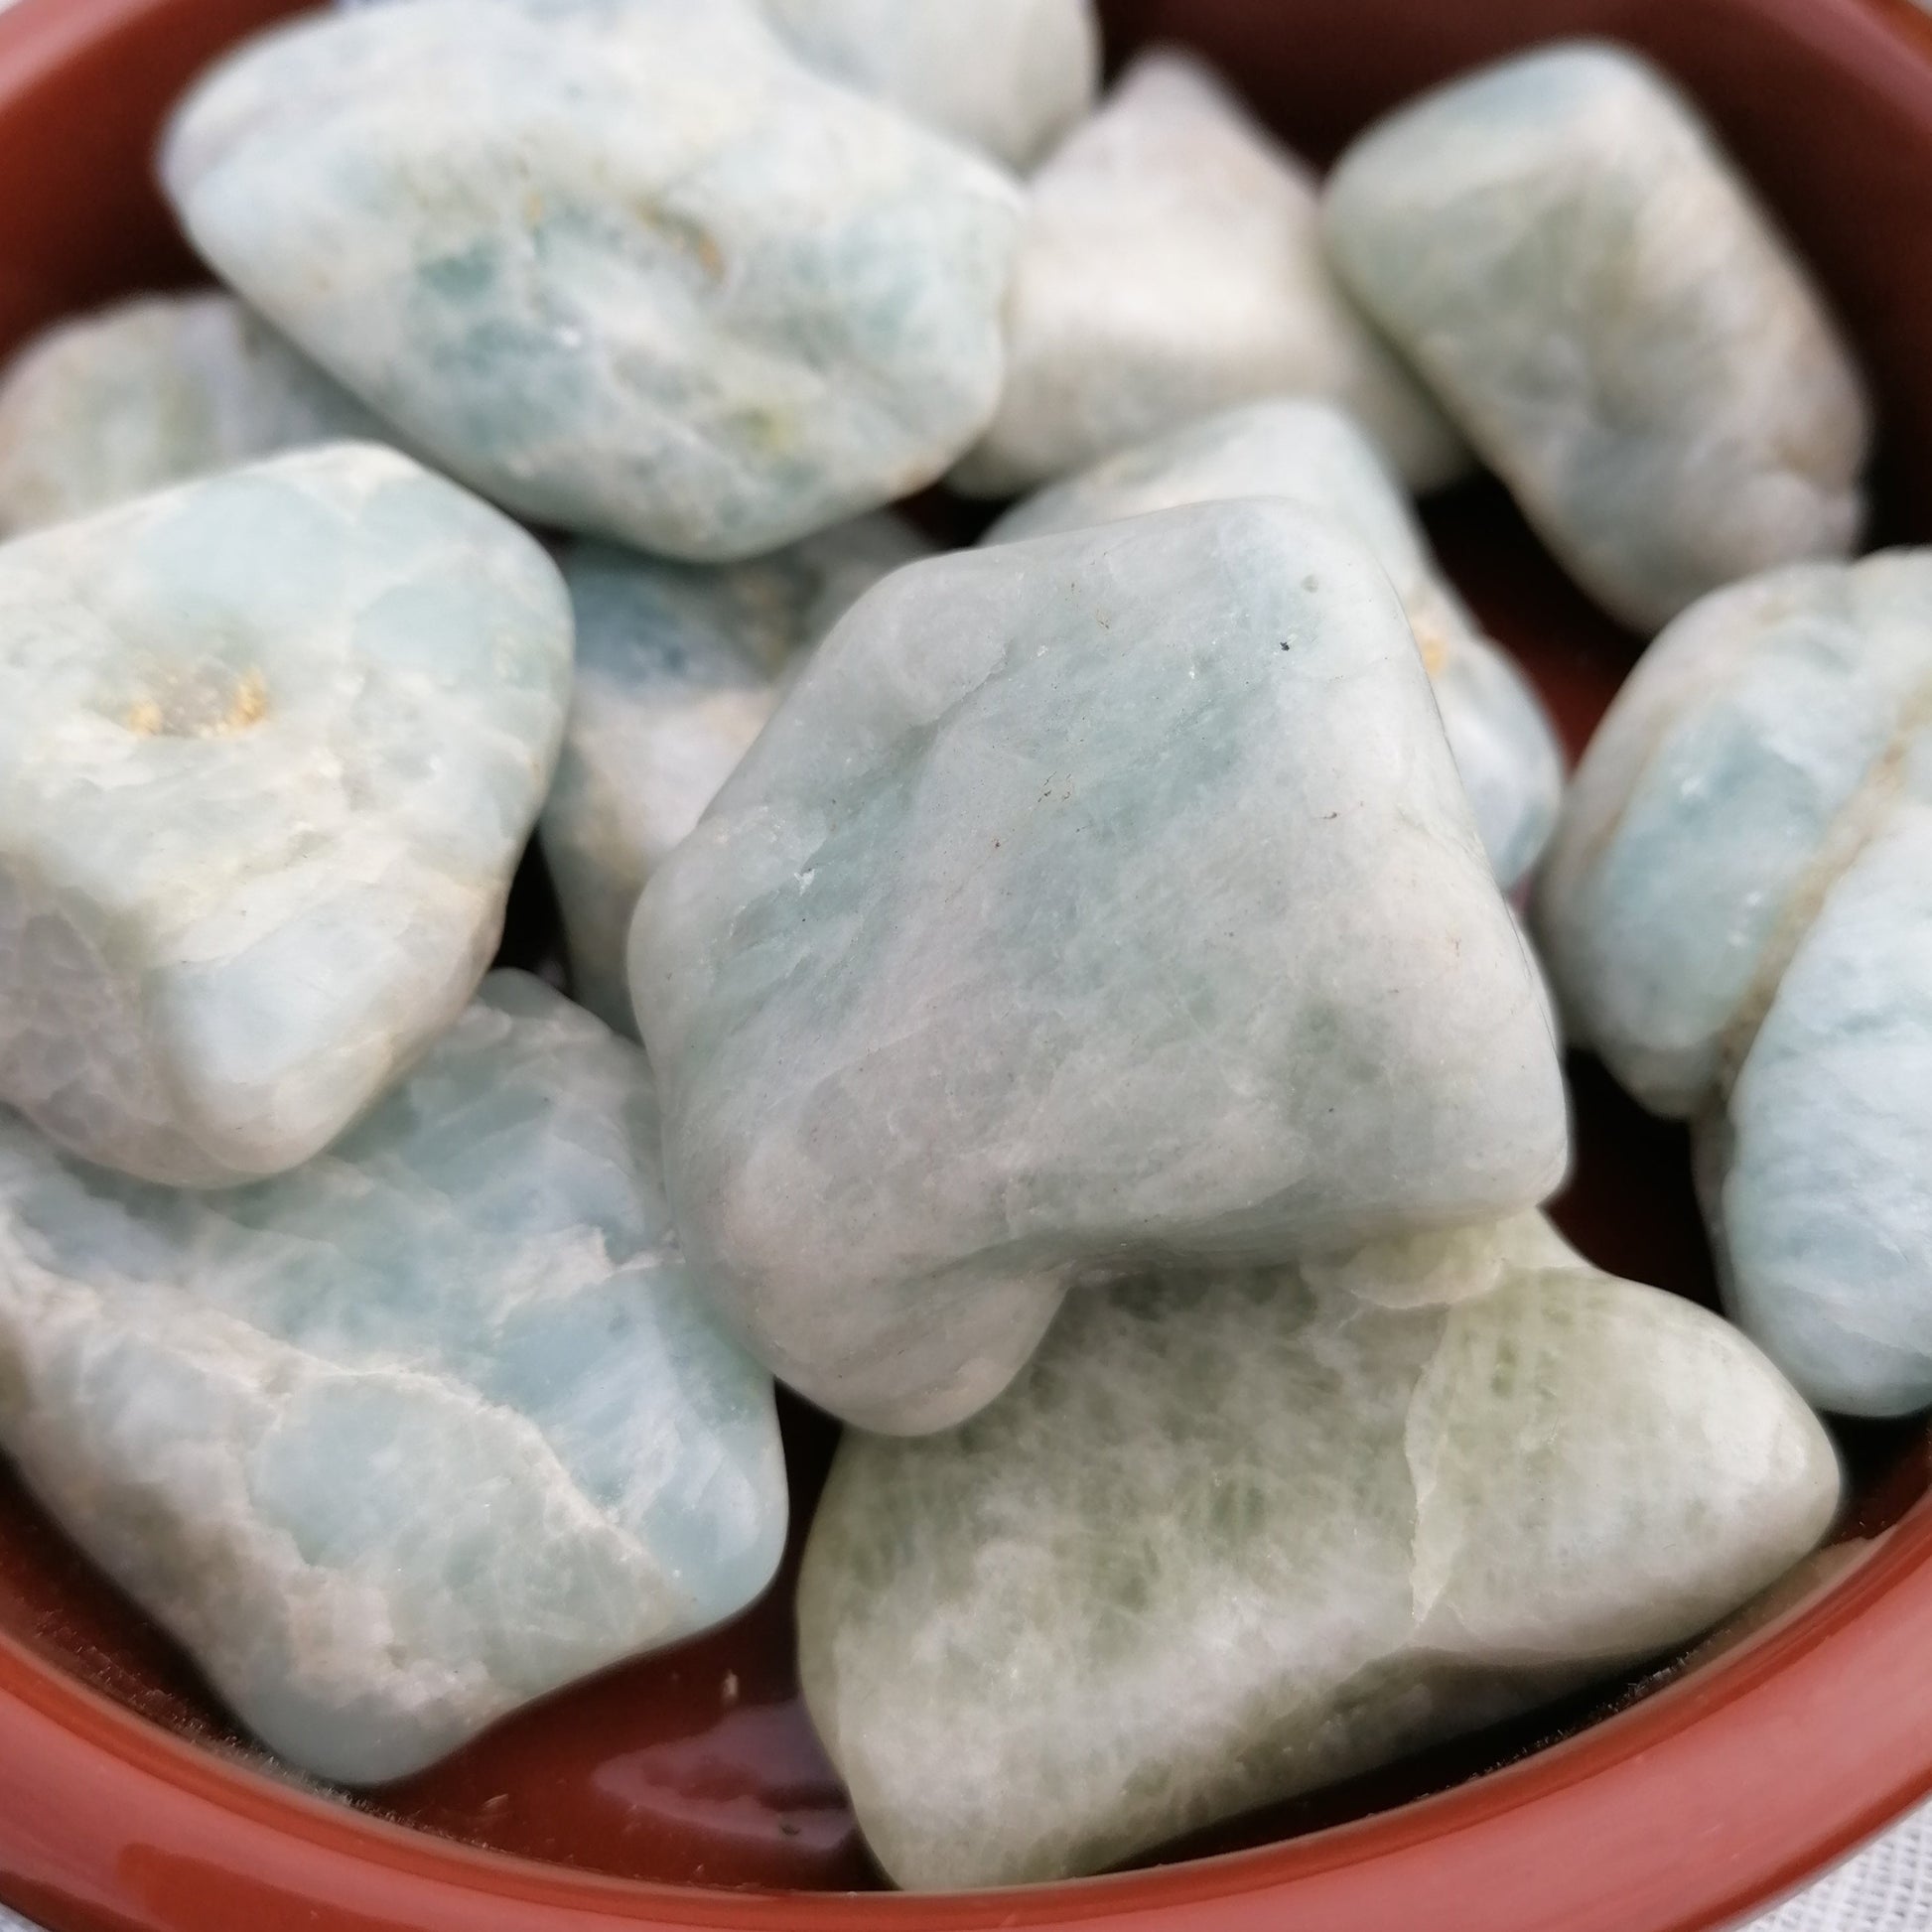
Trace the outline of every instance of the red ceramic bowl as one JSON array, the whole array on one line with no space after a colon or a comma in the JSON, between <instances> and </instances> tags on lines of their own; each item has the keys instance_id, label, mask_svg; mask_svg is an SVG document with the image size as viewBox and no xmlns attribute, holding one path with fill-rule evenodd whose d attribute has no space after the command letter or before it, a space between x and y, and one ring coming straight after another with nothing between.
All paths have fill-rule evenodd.
<instances>
[{"instance_id":1,"label":"red ceramic bowl","mask_svg":"<svg viewBox=\"0 0 1932 1932\"><path fill-rule=\"evenodd\" d=\"M1024 1892L929 1900L884 1895L796 1701L786 1587L713 1637L600 1679L509 1722L431 1774L355 1802L298 1785L249 1753L182 1657L73 1553L0 1470L0 1898L64 1932L635 1932L639 1927L863 1932L1060 1926L1155 1932L1708 1932L1782 1894L1932 1790L1932 1438L1909 1423L1842 1432L1856 1496L1838 1542L1751 1630L1531 1721L1236 1825L1139 1871ZM1918 339L1932 308L1932 25L1898 0L1103 0L1115 58L1156 37L1195 42L1297 146L1322 159L1379 109L1455 69L1561 33L1608 33L1648 50L1700 96L1832 289L1877 388L1885 426L1877 535L1932 539L1932 365ZM292 0L19 0L0 34L0 350L59 314L195 275L151 185L150 152L163 109L206 60ZM1533 670L1580 747L1637 648L1571 592L1493 487L1474 485L1431 509L1435 533L1462 587ZM1615 1271L1708 1298L1711 1283L1680 1134L1643 1119L1589 1062L1577 1063L1579 1173L1558 1214L1586 1251ZM808 1517L829 1432L797 1411L786 1416L798 1515ZM541 877L529 877L512 909L513 956L539 957L555 931Z\"/></svg>"}]
</instances>

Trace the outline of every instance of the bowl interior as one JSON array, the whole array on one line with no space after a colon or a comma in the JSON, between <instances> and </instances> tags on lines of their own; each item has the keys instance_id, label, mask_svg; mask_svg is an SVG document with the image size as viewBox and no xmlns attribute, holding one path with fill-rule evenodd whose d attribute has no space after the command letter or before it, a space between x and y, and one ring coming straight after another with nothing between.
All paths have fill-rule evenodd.
<instances>
[{"instance_id":1,"label":"bowl interior","mask_svg":"<svg viewBox=\"0 0 1932 1932\"><path fill-rule=\"evenodd\" d=\"M1304 153L1324 160L1372 114L1437 77L1518 46L1577 31L1613 35L1650 51L1699 96L1830 287L1872 378L1885 427L1874 533L1884 541L1932 537L1932 367L1914 340L1932 293L1932 33L1902 0L1112 0L1104 5L1114 63L1153 40L1188 41L1220 64L1261 113ZM839 1786L803 1720L792 1675L788 1578L726 1630L573 1690L513 1719L424 1777L349 1801L365 1812L466 1843L615 1876L696 1886L867 1889L877 1884ZM197 275L152 187L151 143L165 105L211 53L254 26L297 9L283 0L27 0L0 28L0 173L34 190L0 200L0 350L59 314ZM0 1649L80 1681L150 1722L227 1755L248 1752L185 1658L74 1552L0 1463ZM1451 572L1492 628L1530 667L1579 751L1639 647L1568 586L1493 484L1475 483L1430 506L1429 522ZM1580 1153L1557 1217L1583 1249L1605 1267L1709 1302L1713 1284L1681 1131L1646 1119L1589 1060L1573 1061ZM1559 1709L1227 1828L1169 1857L1253 1846L1372 1814L1504 1764L1633 1702L1684 1669L1670 1659ZM1918 1502L1932 1467L1925 1424L1842 1428L1857 1494L1840 1538L1878 1537ZM555 925L546 883L533 865L520 879L504 948L517 963L555 968ZM798 1404L785 1414L797 1522L807 1522L833 1432Z\"/></svg>"}]
</instances>

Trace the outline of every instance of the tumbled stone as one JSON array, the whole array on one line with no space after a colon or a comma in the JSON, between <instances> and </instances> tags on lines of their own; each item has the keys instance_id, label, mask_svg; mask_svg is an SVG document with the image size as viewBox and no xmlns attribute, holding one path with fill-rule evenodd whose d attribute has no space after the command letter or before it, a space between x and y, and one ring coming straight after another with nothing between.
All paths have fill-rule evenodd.
<instances>
[{"instance_id":1,"label":"tumbled stone","mask_svg":"<svg viewBox=\"0 0 1932 1932\"><path fill-rule=\"evenodd\" d=\"M1100 35L1090 0L763 0L769 16L801 56L830 75L890 101L902 110L1023 169L1035 164L1089 110L1099 83Z\"/></svg>"},{"instance_id":2,"label":"tumbled stone","mask_svg":"<svg viewBox=\"0 0 1932 1932\"><path fill-rule=\"evenodd\" d=\"M1138 59L1101 109L1035 175L1008 306L1008 373L997 416L953 481L976 494L1003 494L1034 486L1203 414L1256 398L1299 391L1339 402L1364 424L1414 486L1443 483L1463 466L1460 442L1336 286L1323 256L1313 176L1252 121L1209 70L1189 58L1164 51Z\"/></svg>"},{"instance_id":3,"label":"tumbled stone","mask_svg":"<svg viewBox=\"0 0 1932 1932\"><path fill-rule=\"evenodd\" d=\"M1702 1176L1733 1313L1816 1402L1853 1413L1904 1413L1932 1402L1932 983L1925 973L1932 922L1932 550L1883 554L1853 566L1797 566L1714 595L1666 629L1624 689L1583 764L1545 875L1540 923L1574 1029L1649 1107L1699 1122Z\"/></svg>"},{"instance_id":4,"label":"tumbled stone","mask_svg":"<svg viewBox=\"0 0 1932 1932\"><path fill-rule=\"evenodd\" d=\"M415 1771L530 1698L732 1615L766 1587L783 1546L787 1498L769 1380L718 1326L691 1283L670 1227L656 1157L656 1105L644 1056L535 980L499 973L403 1085L330 1154L290 1176L200 1196L123 1180L66 1159L17 1121L0 1122L0 1440L31 1487L89 1554L190 1651L242 1722L289 1764L345 1783L377 1782Z\"/></svg>"},{"instance_id":5,"label":"tumbled stone","mask_svg":"<svg viewBox=\"0 0 1932 1932\"><path fill-rule=\"evenodd\" d=\"M815 1519L799 1587L800 1674L809 1709L885 1871L912 1890L996 1885L1091 1873L1233 1815L1353 1774L1688 1642L1803 1559L1832 1524L1841 1484L1830 1439L1751 1342L1702 1309L1591 1269L1535 1216L1326 1267L1169 1278L1072 1298L1024 1379L960 1432L918 1443L847 1435Z\"/></svg>"},{"instance_id":6,"label":"tumbled stone","mask_svg":"<svg viewBox=\"0 0 1932 1932\"><path fill-rule=\"evenodd\" d=\"M362 406L231 297L212 294L142 297L53 328L26 345L0 378L0 527L12 533L79 516L153 490L285 451L342 439L382 439L383 430Z\"/></svg>"},{"instance_id":7,"label":"tumbled stone","mask_svg":"<svg viewBox=\"0 0 1932 1932\"><path fill-rule=\"evenodd\" d=\"M1342 411L1306 398L1276 398L1224 411L1118 454L1018 503L993 525L986 540L999 541L1103 522L1182 504L1251 495L1278 495L1333 516L1372 551L1400 595L1435 689L1446 732L1491 863L1506 891L1528 877L1554 827L1563 786L1563 755L1552 724L1527 679L1503 651L1487 639L1440 570L1399 483L1369 441Z\"/></svg>"},{"instance_id":8,"label":"tumbled stone","mask_svg":"<svg viewBox=\"0 0 1932 1932\"><path fill-rule=\"evenodd\" d=\"M756 556L929 483L980 433L994 408L1003 370L1000 316L1019 220L1018 189L989 163L802 68L746 8L631 5L516 6L420 0L302 19L249 43L204 81L178 112L164 147L163 177L193 240L218 271L405 436L456 475L527 516L693 560Z\"/></svg>"},{"instance_id":9,"label":"tumbled stone","mask_svg":"<svg viewBox=\"0 0 1932 1932\"><path fill-rule=\"evenodd\" d=\"M158 1181L205 1186L279 1173L325 1148L462 1011L494 951L511 875L550 778L568 699L572 628L565 588L539 545L495 511L390 450L342 444L235 471L17 540L0 551L0 1097L82 1157Z\"/></svg>"},{"instance_id":10,"label":"tumbled stone","mask_svg":"<svg viewBox=\"0 0 1932 1932\"><path fill-rule=\"evenodd\" d=\"M1350 147L1328 182L1325 232L1340 275L1401 346L1563 563L1600 604L1628 624L1650 631L1713 588L1784 562L1848 552L1861 526L1868 414L1859 375L1810 277L1689 102L1637 56L1608 45L1569 42L1500 64L1396 110Z\"/></svg>"},{"instance_id":11,"label":"tumbled stone","mask_svg":"<svg viewBox=\"0 0 1932 1932\"><path fill-rule=\"evenodd\" d=\"M707 815L646 886L631 934L631 993L665 1099L667 1180L682 1237L709 1290L765 1362L815 1402L862 1426L911 1433L949 1426L987 1403L1031 1354L1065 1292L1167 1260L1278 1257L1510 1211L1548 1193L1567 1159L1563 1087L1533 971L1483 857L1400 603L1370 554L1335 526L1284 502L1259 499L1194 507L912 564L869 592L819 646Z\"/></svg>"},{"instance_id":12,"label":"tumbled stone","mask_svg":"<svg viewBox=\"0 0 1932 1932\"><path fill-rule=\"evenodd\" d=\"M756 562L724 567L684 566L597 542L573 545L562 558L578 626L576 684L563 749L540 830L567 936L574 994L616 1030L635 1035L624 955L629 923L643 886L656 866L689 832L768 718L798 652L822 635L858 596L889 571L927 552L908 524L876 512Z\"/></svg>"}]
</instances>

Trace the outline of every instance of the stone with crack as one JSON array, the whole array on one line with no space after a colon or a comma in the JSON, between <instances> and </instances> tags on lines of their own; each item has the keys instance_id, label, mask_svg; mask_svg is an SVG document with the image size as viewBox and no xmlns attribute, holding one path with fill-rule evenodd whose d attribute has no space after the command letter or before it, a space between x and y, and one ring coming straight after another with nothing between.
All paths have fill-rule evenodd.
<instances>
[{"instance_id":1,"label":"stone with crack","mask_svg":"<svg viewBox=\"0 0 1932 1932\"><path fill-rule=\"evenodd\" d=\"M783 1547L787 1499L769 1378L723 1332L692 1286L669 1225L655 1153L656 1105L644 1056L537 981L499 973L397 1091L333 1151L290 1176L201 1195L125 1180L65 1158L17 1120L0 1123L0 1439L31 1488L99 1565L187 1647L243 1724L291 1765L332 1780L373 1784L418 1770L533 1697L728 1617L766 1587Z\"/></svg>"},{"instance_id":2,"label":"stone with crack","mask_svg":"<svg viewBox=\"0 0 1932 1932\"><path fill-rule=\"evenodd\" d=\"M1190 507L910 564L868 593L819 646L704 819L646 886L631 933L632 999L665 1098L667 1181L686 1249L730 1318L779 1376L847 1421L904 1434L948 1427L991 1401L1035 1347L1063 1295L1164 1262L1272 1259L1494 1216L1539 1201L1562 1177L1568 1148L1561 1076L1533 968L1483 856L1401 605L1373 557L1338 527L1283 501L1255 499Z\"/></svg>"},{"instance_id":3,"label":"stone with crack","mask_svg":"<svg viewBox=\"0 0 1932 1932\"><path fill-rule=\"evenodd\" d=\"M0 379L0 527L11 533L80 516L157 489L286 451L339 440L382 440L386 433L364 407L229 295L141 297L52 328L20 349Z\"/></svg>"},{"instance_id":4,"label":"stone with crack","mask_svg":"<svg viewBox=\"0 0 1932 1932\"><path fill-rule=\"evenodd\" d=\"M1576 579L1614 617L1648 632L1716 587L1786 562L1845 554L1860 532L1869 414L1857 368L1811 278L1690 103L1654 69L1622 48L1582 41L1545 48L1457 80L1392 113L1357 139L1328 179L1324 215L1330 254L1343 280L1395 340Z\"/></svg>"},{"instance_id":5,"label":"stone with crack","mask_svg":"<svg viewBox=\"0 0 1932 1932\"><path fill-rule=\"evenodd\" d=\"M1899 1414L1932 1405L1932 550L1775 572L1706 599L1662 634L1618 697L1582 765L1544 876L1539 924L1572 1028L1649 1108L1697 1123L1701 1175L1731 1310L1815 1402L1854 1414Z\"/></svg>"},{"instance_id":6,"label":"stone with crack","mask_svg":"<svg viewBox=\"0 0 1932 1932\"><path fill-rule=\"evenodd\" d=\"M1021 1382L956 1434L913 1443L848 1434L813 1524L798 1590L801 1681L810 1713L886 1872L916 1891L1000 1885L1093 1873L1234 1815L1357 1773L1685 1644L1775 1581L1816 1546L1836 1515L1841 1477L1829 1437L1753 1344L1703 1309L1588 1267L1536 1215L1393 1246L1323 1267L1168 1277L1072 1299Z\"/></svg>"},{"instance_id":7,"label":"stone with crack","mask_svg":"<svg viewBox=\"0 0 1932 1932\"><path fill-rule=\"evenodd\" d=\"M232 472L17 540L0 553L0 1097L83 1158L174 1185L217 1185L294 1168L343 1132L464 1008L495 949L511 875L546 791L568 703L573 625L565 588L541 546L494 510L391 450L341 444Z\"/></svg>"},{"instance_id":8,"label":"stone with crack","mask_svg":"<svg viewBox=\"0 0 1932 1932\"><path fill-rule=\"evenodd\" d=\"M1402 487L1364 433L1338 408L1310 398L1281 397L1238 406L1117 454L1015 504L986 534L990 543L1087 525L1189 503L1252 495L1279 495L1334 517L1371 550L1399 593L1433 683L1444 725L1486 849L1505 892L1526 881L1554 828L1565 778L1563 755L1554 727L1529 681L1500 647L1489 640L1438 567Z\"/></svg>"},{"instance_id":9,"label":"stone with crack","mask_svg":"<svg viewBox=\"0 0 1932 1932\"><path fill-rule=\"evenodd\" d=\"M577 667L571 714L540 831L568 941L573 993L617 1031L635 1035L624 955L629 922L647 877L693 826L766 721L799 657L874 581L928 551L908 524L876 512L752 563L717 567L678 564L593 541L572 545L561 558L577 621Z\"/></svg>"},{"instance_id":10,"label":"stone with crack","mask_svg":"<svg viewBox=\"0 0 1932 1932\"><path fill-rule=\"evenodd\" d=\"M995 408L1003 367L1000 316L1021 214L1018 186L992 164L803 68L749 8L576 3L547 7L420 0L299 19L247 44L216 68L178 108L163 149L163 178L191 238L219 273L405 437L455 475L527 517L687 559L722 562L759 555L930 483L977 437Z\"/></svg>"},{"instance_id":11,"label":"stone with crack","mask_svg":"<svg viewBox=\"0 0 1932 1932\"><path fill-rule=\"evenodd\" d=\"M1024 170L1035 164L1090 108L1099 81L1100 32L1090 0L762 0L773 23L803 58L832 76L888 100L905 112Z\"/></svg>"},{"instance_id":12,"label":"stone with crack","mask_svg":"<svg viewBox=\"0 0 1932 1932\"><path fill-rule=\"evenodd\" d=\"M1313 394L1342 404L1366 426L1412 485L1429 488L1460 472L1467 455L1453 432L1334 281L1323 255L1313 175L1263 131L1204 65L1170 51L1138 59L1103 105L1035 175L1008 307L1008 373L998 412L982 441L953 475L954 483L977 494L1009 494L1056 478L1202 414L1285 391Z\"/></svg>"}]
</instances>

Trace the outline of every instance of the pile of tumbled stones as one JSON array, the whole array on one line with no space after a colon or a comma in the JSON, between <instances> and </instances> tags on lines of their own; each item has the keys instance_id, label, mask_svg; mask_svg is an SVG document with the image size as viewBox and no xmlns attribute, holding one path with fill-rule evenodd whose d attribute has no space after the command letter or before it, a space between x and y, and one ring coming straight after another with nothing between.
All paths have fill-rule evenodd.
<instances>
[{"instance_id":1,"label":"pile of tumbled stones","mask_svg":"<svg viewBox=\"0 0 1932 1932\"><path fill-rule=\"evenodd\" d=\"M1860 379L1815 287L1687 99L1625 50L1564 43L1455 80L1367 130L1322 185L1188 57L1144 55L1096 105L1099 43L1085 0L398 0L302 18L233 52L179 106L160 157L167 195L226 292L146 298L59 327L16 358L0 406L0 1445L73 1538L194 1654L245 1726L295 1768L350 1785L412 1772L531 1698L734 1615L771 1584L788 1525L773 1377L849 1425L807 1545L797 1606L804 1694L882 1867L909 1888L1081 1874L1687 1643L1782 1576L1831 1531L1842 1476L1808 1404L1891 1414L1932 1401L1932 553L1854 562L1868 426ZM1739 1326L1584 1262L1540 1214L1570 1158L1555 1010L1515 912L1554 834L1536 907L1564 1020L1653 1109L1696 1121L1715 1239ZM1586 591L1631 627L1665 626L1563 798L1563 758L1537 696L1439 572L1409 502L1482 461ZM563 910L570 991L490 966L512 876L534 829ZM1022 496L975 547L942 554L888 505L940 481L968 495Z\"/></svg>"}]
</instances>

